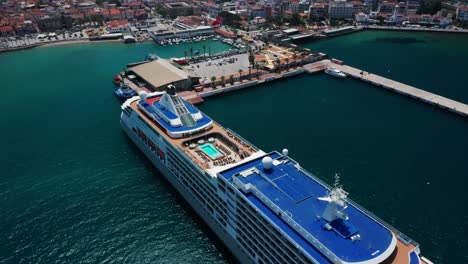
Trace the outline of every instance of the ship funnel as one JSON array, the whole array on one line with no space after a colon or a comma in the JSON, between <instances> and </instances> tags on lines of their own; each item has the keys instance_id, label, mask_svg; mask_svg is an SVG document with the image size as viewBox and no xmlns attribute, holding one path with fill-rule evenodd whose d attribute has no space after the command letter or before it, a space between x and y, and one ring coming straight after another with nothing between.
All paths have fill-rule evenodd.
<instances>
[{"instance_id":1,"label":"ship funnel","mask_svg":"<svg viewBox=\"0 0 468 264\"><path fill-rule=\"evenodd\" d=\"M267 171L272 169L273 162L272 158L267 156L262 159L262 165L264 169L265 170Z\"/></svg>"},{"instance_id":2,"label":"ship funnel","mask_svg":"<svg viewBox=\"0 0 468 264\"><path fill-rule=\"evenodd\" d=\"M282 153L284 156L288 156L289 153L288 148L287 150L286 148L282 150Z\"/></svg>"},{"instance_id":3,"label":"ship funnel","mask_svg":"<svg viewBox=\"0 0 468 264\"><path fill-rule=\"evenodd\" d=\"M139 96L141 101L145 102L148 96L148 93L144 91L140 91L142 92L139 92Z\"/></svg>"}]
</instances>

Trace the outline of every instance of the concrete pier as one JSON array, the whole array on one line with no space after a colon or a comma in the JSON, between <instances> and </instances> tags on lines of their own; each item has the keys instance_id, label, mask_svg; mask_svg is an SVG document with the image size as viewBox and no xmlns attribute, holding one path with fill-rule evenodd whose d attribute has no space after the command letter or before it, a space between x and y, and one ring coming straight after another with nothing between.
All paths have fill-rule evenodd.
<instances>
[{"instance_id":1,"label":"concrete pier","mask_svg":"<svg viewBox=\"0 0 468 264\"><path fill-rule=\"evenodd\" d=\"M463 116L468 117L468 105L419 89L393 80L377 75L357 69L347 65L340 65L332 63L328 60L328 65L336 68L347 74L349 76L388 90L405 95L429 104L445 109Z\"/></svg>"}]
</instances>

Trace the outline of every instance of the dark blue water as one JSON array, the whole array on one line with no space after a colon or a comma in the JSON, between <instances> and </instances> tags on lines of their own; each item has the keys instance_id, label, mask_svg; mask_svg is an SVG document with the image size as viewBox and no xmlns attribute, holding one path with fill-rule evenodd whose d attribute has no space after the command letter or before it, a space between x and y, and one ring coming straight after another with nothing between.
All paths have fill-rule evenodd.
<instances>
[{"instance_id":1,"label":"dark blue water","mask_svg":"<svg viewBox=\"0 0 468 264\"><path fill-rule=\"evenodd\" d=\"M346 64L390 78L464 103L468 103L468 86L465 80L468 58L468 35L462 34L457 34L401 32L371 31L355 33L308 44L305 47L327 53L331 57L343 60Z\"/></svg>"}]
</instances>

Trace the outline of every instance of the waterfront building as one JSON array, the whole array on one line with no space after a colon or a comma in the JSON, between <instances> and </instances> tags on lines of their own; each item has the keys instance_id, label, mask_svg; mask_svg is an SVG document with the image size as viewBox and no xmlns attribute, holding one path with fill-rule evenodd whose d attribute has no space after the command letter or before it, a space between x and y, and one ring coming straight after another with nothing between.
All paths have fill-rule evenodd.
<instances>
[{"instance_id":1,"label":"waterfront building","mask_svg":"<svg viewBox=\"0 0 468 264\"><path fill-rule=\"evenodd\" d=\"M352 1L353 9L353 13L355 14L361 12L367 14L371 11L370 10L371 7L365 3L364 3L360 1Z\"/></svg>"},{"instance_id":2,"label":"waterfront building","mask_svg":"<svg viewBox=\"0 0 468 264\"><path fill-rule=\"evenodd\" d=\"M309 19L314 21L321 20L325 19L328 15L328 4L322 3L314 3L310 5L309 10Z\"/></svg>"},{"instance_id":3,"label":"waterfront building","mask_svg":"<svg viewBox=\"0 0 468 264\"><path fill-rule=\"evenodd\" d=\"M394 2L382 1L384 2L379 3L378 6L378 10L376 10L380 13L392 14L393 13L396 6L398 6L398 3Z\"/></svg>"},{"instance_id":4,"label":"waterfront building","mask_svg":"<svg viewBox=\"0 0 468 264\"><path fill-rule=\"evenodd\" d=\"M457 20L464 22L468 21L468 6L461 6L457 8L457 13L456 11L457 16Z\"/></svg>"},{"instance_id":5,"label":"waterfront building","mask_svg":"<svg viewBox=\"0 0 468 264\"><path fill-rule=\"evenodd\" d=\"M110 21L106 23L106 28L109 34L110 33L121 33L129 30L128 23L128 21L126 20L113 20L115 21Z\"/></svg>"},{"instance_id":6,"label":"waterfront building","mask_svg":"<svg viewBox=\"0 0 468 264\"><path fill-rule=\"evenodd\" d=\"M356 21L358 23L365 24L369 22L369 16L363 13L364 12L359 12L354 15L355 22Z\"/></svg>"},{"instance_id":7,"label":"waterfront building","mask_svg":"<svg viewBox=\"0 0 468 264\"><path fill-rule=\"evenodd\" d=\"M391 24L398 24L402 23L405 19L405 17L401 14L400 13L400 8L397 4L394 8L393 13L392 15L387 17L385 20L386 23Z\"/></svg>"},{"instance_id":8,"label":"waterfront building","mask_svg":"<svg viewBox=\"0 0 468 264\"><path fill-rule=\"evenodd\" d=\"M146 89L150 91L156 91L164 89L170 84L174 85L177 91L190 90L194 84L199 83L199 77L192 73L186 71L178 65L166 59L158 59L145 63L126 69L126 74L130 81L131 81L138 86Z\"/></svg>"},{"instance_id":9,"label":"waterfront building","mask_svg":"<svg viewBox=\"0 0 468 264\"><path fill-rule=\"evenodd\" d=\"M182 2L174 2L170 3L165 3L164 6L168 13L171 17L184 16L195 15L199 15L200 13L200 8L196 6L189 5L188 3Z\"/></svg>"},{"instance_id":10,"label":"waterfront building","mask_svg":"<svg viewBox=\"0 0 468 264\"><path fill-rule=\"evenodd\" d=\"M353 18L353 13L354 9L353 4L345 1L333 1L329 3L329 7L328 14L330 18L334 19L338 19Z\"/></svg>"},{"instance_id":11,"label":"waterfront building","mask_svg":"<svg viewBox=\"0 0 468 264\"><path fill-rule=\"evenodd\" d=\"M11 25L6 25L4 26L0 26L0 37L6 37L15 35L15 31Z\"/></svg>"},{"instance_id":12,"label":"waterfront building","mask_svg":"<svg viewBox=\"0 0 468 264\"><path fill-rule=\"evenodd\" d=\"M312 20L316 21L325 19L328 15L328 4L324 3L314 3L310 5L309 12L309 19Z\"/></svg>"},{"instance_id":13,"label":"waterfront building","mask_svg":"<svg viewBox=\"0 0 468 264\"><path fill-rule=\"evenodd\" d=\"M420 0L406 0L406 9L405 7L406 13L407 15L412 14L416 14L418 9L419 9L420 5Z\"/></svg>"},{"instance_id":14,"label":"waterfront building","mask_svg":"<svg viewBox=\"0 0 468 264\"><path fill-rule=\"evenodd\" d=\"M191 29L167 32L161 33L157 33L153 31L148 31L149 34L152 39L157 42L161 40L167 39L178 38L186 38L200 36L209 36L214 34L214 31L212 27L208 26L198 26L198 27Z\"/></svg>"}]
</instances>

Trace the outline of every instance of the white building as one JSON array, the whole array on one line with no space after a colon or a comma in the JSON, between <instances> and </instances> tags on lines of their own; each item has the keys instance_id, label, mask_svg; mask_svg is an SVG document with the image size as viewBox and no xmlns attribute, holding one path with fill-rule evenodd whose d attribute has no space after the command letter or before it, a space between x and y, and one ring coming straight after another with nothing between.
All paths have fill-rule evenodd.
<instances>
[{"instance_id":1,"label":"white building","mask_svg":"<svg viewBox=\"0 0 468 264\"><path fill-rule=\"evenodd\" d=\"M364 23L364 24L369 22L369 16L361 12L357 13L356 13L354 17L356 22L359 23Z\"/></svg>"},{"instance_id":2,"label":"white building","mask_svg":"<svg viewBox=\"0 0 468 264\"><path fill-rule=\"evenodd\" d=\"M468 21L468 6L463 6L465 7L458 7L457 10L457 20L462 21Z\"/></svg>"},{"instance_id":3,"label":"white building","mask_svg":"<svg viewBox=\"0 0 468 264\"><path fill-rule=\"evenodd\" d=\"M345 1L333 1L329 3L329 7L328 14L329 12L329 17L333 19L334 18L340 19L347 18L353 18L353 12L354 8L352 3L349 3Z\"/></svg>"}]
</instances>

